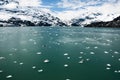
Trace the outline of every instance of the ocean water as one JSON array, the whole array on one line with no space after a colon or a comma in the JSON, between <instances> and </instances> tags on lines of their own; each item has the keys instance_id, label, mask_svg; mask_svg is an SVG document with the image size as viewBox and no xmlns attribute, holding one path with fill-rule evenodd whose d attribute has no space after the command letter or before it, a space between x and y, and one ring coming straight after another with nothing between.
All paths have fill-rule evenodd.
<instances>
[{"instance_id":1,"label":"ocean water","mask_svg":"<svg viewBox=\"0 0 120 80\"><path fill-rule=\"evenodd\" d=\"M69 28L65 27L64 28L60 27L5 27L1 27L0 30L0 80L120 80L120 29L118 28L85 28L73 27Z\"/></svg>"}]
</instances>

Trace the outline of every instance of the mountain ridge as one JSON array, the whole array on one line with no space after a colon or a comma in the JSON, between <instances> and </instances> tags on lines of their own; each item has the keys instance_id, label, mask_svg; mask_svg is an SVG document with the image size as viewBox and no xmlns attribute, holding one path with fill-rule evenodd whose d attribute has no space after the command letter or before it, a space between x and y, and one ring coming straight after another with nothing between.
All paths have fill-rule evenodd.
<instances>
[{"instance_id":1,"label":"mountain ridge","mask_svg":"<svg viewBox=\"0 0 120 80\"><path fill-rule=\"evenodd\" d=\"M40 8L28 6L24 7L19 6L19 2L16 1L18 0L3 0L0 2L0 6L4 6L2 7L0 7L0 26L65 26L67 25L63 22L57 17L55 17L49 13L42 11ZM12 4L10 3L14 3L17 5L13 8L6 8L5 6L9 4Z\"/></svg>"},{"instance_id":2,"label":"mountain ridge","mask_svg":"<svg viewBox=\"0 0 120 80\"><path fill-rule=\"evenodd\" d=\"M81 16L71 19L70 21L66 21L66 22L61 20L59 17L54 17L56 16L51 13L50 13L43 11L43 9L38 7L26 6L20 6L19 4L19 0L1 0L0 3L0 27L4 27L8 26L6 27L17 26L75 26L90 27L90 26L95 27L107 27L112 25L112 27L115 26L115 27L119 27L119 23L118 19L114 17L114 14L109 14L105 15L99 12L86 12L79 15ZM115 20L111 21L111 20L115 18ZM117 20L116 22L114 21Z\"/></svg>"},{"instance_id":3,"label":"mountain ridge","mask_svg":"<svg viewBox=\"0 0 120 80\"><path fill-rule=\"evenodd\" d=\"M104 21L99 22L95 22L84 26L87 27L110 27L117 28L115 27L120 28L120 16L116 18L111 21L103 22Z\"/></svg>"}]
</instances>

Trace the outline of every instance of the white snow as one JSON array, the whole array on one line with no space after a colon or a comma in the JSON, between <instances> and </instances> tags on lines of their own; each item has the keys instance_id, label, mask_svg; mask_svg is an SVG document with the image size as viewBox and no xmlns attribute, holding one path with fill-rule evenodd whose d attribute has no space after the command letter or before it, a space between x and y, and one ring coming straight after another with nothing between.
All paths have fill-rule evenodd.
<instances>
[{"instance_id":1,"label":"white snow","mask_svg":"<svg viewBox=\"0 0 120 80\"><path fill-rule=\"evenodd\" d=\"M15 9L16 8L18 4L14 2L12 2L10 3L5 5L2 7L9 9Z\"/></svg>"}]
</instances>

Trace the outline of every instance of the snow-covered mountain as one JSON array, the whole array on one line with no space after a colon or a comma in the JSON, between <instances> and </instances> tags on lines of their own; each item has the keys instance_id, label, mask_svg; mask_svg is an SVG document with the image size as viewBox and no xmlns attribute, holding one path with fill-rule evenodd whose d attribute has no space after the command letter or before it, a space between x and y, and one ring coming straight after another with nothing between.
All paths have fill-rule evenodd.
<instances>
[{"instance_id":1,"label":"snow-covered mountain","mask_svg":"<svg viewBox=\"0 0 120 80\"><path fill-rule=\"evenodd\" d=\"M36 3L33 2L32 4L27 0L28 1L21 2L24 0L0 0L0 26L84 26L90 24L94 22L98 22L103 21L103 22L110 21L119 16L119 11L113 12L109 12L109 13L105 11L99 10L86 9L84 10L85 9L78 11L80 10L76 11L73 11L63 12L60 14L56 14L53 12L49 12L49 13L45 11L46 10L38 6L38 4L37 0L36 1ZM23 2L27 2L25 3ZM28 2L28 5L27 3Z\"/></svg>"},{"instance_id":2,"label":"snow-covered mountain","mask_svg":"<svg viewBox=\"0 0 120 80\"><path fill-rule=\"evenodd\" d=\"M44 11L43 10L42 8L30 6L20 6L19 0L1 0L0 3L0 26L57 26L55 25L60 26L65 26L66 24L62 22L59 18L52 16L51 14Z\"/></svg>"},{"instance_id":3,"label":"snow-covered mountain","mask_svg":"<svg viewBox=\"0 0 120 80\"><path fill-rule=\"evenodd\" d=\"M111 21L103 22L104 21L98 22L94 22L85 26L86 27L110 27L117 28L115 27L120 28L120 16L116 18Z\"/></svg>"},{"instance_id":4,"label":"snow-covered mountain","mask_svg":"<svg viewBox=\"0 0 120 80\"><path fill-rule=\"evenodd\" d=\"M94 22L98 22L102 21L107 22L105 21L110 21L117 17L116 15L112 14L105 14L98 12L87 12L83 14L82 14L78 17L71 20L70 23L72 26L83 26Z\"/></svg>"}]
</instances>

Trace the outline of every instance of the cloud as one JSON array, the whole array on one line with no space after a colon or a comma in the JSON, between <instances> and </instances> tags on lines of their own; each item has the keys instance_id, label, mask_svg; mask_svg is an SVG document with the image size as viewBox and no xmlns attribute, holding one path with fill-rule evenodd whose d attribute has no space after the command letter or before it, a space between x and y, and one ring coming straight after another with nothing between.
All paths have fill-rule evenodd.
<instances>
[{"instance_id":1,"label":"cloud","mask_svg":"<svg viewBox=\"0 0 120 80\"><path fill-rule=\"evenodd\" d=\"M21 7L26 6L32 6L36 7L41 5L42 3L42 1L40 0L18 0L19 4L19 6L23 6Z\"/></svg>"},{"instance_id":2,"label":"cloud","mask_svg":"<svg viewBox=\"0 0 120 80\"><path fill-rule=\"evenodd\" d=\"M120 1L118 0L83 0L85 1L81 0L62 0L56 4L59 6L57 7L62 8L73 9L77 9L82 7L93 6L101 5L105 3L116 3Z\"/></svg>"},{"instance_id":3,"label":"cloud","mask_svg":"<svg viewBox=\"0 0 120 80\"><path fill-rule=\"evenodd\" d=\"M58 2L58 4L57 4L59 8L63 8L64 10L65 11L56 12L56 16L60 18L65 21L71 20L71 19L75 18L79 18L83 17L83 14L88 15L94 13L99 13L104 14L98 18L100 19L98 20L108 21L113 19L113 17L116 17L120 15L120 8L119 10L120 4L120 0L83 0L85 1L81 0L60 0L62 1ZM113 14L115 15L108 17L108 15L112 15Z\"/></svg>"},{"instance_id":4,"label":"cloud","mask_svg":"<svg viewBox=\"0 0 120 80\"><path fill-rule=\"evenodd\" d=\"M0 7L9 9L13 9L17 7L24 7L29 6L34 7L38 7L42 5L42 1L40 0L9 0L9 3L8 4L0 5Z\"/></svg>"},{"instance_id":5,"label":"cloud","mask_svg":"<svg viewBox=\"0 0 120 80\"><path fill-rule=\"evenodd\" d=\"M87 6L100 4L103 3L99 0L90 0L92 1L87 0L83 1L79 0L60 0L62 1L57 3L58 7L63 8L71 9L75 9Z\"/></svg>"}]
</instances>

